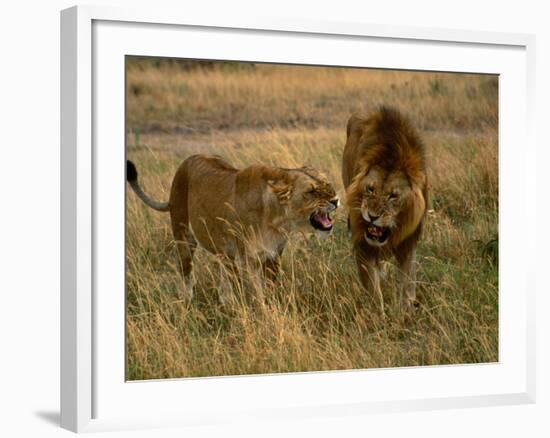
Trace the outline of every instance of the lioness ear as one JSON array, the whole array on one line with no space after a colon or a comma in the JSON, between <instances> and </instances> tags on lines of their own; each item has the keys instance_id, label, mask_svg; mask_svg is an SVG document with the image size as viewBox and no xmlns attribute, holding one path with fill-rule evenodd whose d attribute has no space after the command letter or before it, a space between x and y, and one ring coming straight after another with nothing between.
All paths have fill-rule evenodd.
<instances>
[{"instance_id":1,"label":"lioness ear","mask_svg":"<svg viewBox=\"0 0 550 438\"><path fill-rule=\"evenodd\" d=\"M288 202L291 196L292 192L292 185L288 182L284 180L277 180L271 179L266 182L270 188L277 197L281 203Z\"/></svg>"}]
</instances>

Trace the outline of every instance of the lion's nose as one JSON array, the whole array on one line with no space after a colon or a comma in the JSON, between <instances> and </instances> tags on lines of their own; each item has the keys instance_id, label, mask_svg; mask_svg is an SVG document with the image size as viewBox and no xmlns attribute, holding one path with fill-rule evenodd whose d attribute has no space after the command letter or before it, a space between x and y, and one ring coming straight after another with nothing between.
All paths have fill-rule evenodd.
<instances>
[{"instance_id":1,"label":"lion's nose","mask_svg":"<svg viewBox=\"0 0 550 438\"><path fill-rule=\"evenodd\" d=\"M373 222L377 220L380 216L381 215L373 215L373 214L369 212L368 215L370 222Z\"/></svg>"}]
</instances>

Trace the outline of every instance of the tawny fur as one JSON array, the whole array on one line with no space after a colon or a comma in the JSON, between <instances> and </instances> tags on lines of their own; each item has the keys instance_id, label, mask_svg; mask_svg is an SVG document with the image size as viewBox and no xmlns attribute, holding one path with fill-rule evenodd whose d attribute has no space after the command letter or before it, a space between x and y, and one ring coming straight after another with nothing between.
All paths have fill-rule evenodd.
<instances>
[{"instance_id":1,"label":"tawny fur","mask_svg":"<svg viewBox=\"0 0 550 438\"><path fill-rule=\"evenodd\" d=\"M424 146L419 136L408 121L396 110L382 106L378 111L364 117L352 116L347 124L347 141L344 149L342 174L349 211L349 225L360 278L362 283L366 289L378 295L383 312L383 300L380 285L379 265L381 260L395 256L399 265L401 282L401 296L406 298L405 304L408 308L416 301L415 282L416 263L415 254L417 242L420 236L426 212L428 196L425 151ZM379 218L378 222L392 230L386 243L380 246L371 244L365 237L368 225L366 218L374 211Z\"/></svg>"},{"instance_id":2,"label":"tawny fur","mask_svg":"<svg viewBox=\"0 0 550 438\"><path fill-rule=\"evenodd\" d=\"M164 204L152 200L145 195L137 182L137 172L132 163L128 163L129 182L136 193L150 206L160 211L169 211L174 238L178 249L180 269L184 277L188 296L192 294L191 275L193 254L198 243L211 253L218 255L233 271L245 265L247 270L259 271L260 282L267 277L275 280L279 267L279 260L291 232L299 230L311 230L310 215L320 211L328 213L334 209L337 202L335 191L324 175L313 168L286 169L259 165L236 169L219 157L207 155L195 155L188 158L181 164L174 177L168 203Z\"/></svg>"}]
</instances>

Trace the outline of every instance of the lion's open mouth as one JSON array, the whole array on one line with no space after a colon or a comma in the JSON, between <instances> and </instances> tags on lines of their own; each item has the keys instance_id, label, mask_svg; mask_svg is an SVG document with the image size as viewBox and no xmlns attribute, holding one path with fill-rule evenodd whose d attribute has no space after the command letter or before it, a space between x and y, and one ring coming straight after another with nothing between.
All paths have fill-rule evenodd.
<instances>
[{"instance_id":1,"label":"lion's open mouth","mask_svg":"<svg viewBox=\"0 0 550 438\"><path fill-rule=\"evenodd\" d=\"M386 242L391 232L389 227L382 227L375 225L372 223L367 222L367 229L366 227L365 237L369 240L382 244Z\"/></svg>"},{"instance_id":2,"label":"lion's open mouth","mask_svg":"<svg viewBox=\"0 0 550 438\"><path fill-rule=\"evenodd\" d=\"M323 231L331 231L333 227L332 220L328 212L314 212L310 217L310 222L313 227L318 230Z\"/></svg>"}]
</instances>

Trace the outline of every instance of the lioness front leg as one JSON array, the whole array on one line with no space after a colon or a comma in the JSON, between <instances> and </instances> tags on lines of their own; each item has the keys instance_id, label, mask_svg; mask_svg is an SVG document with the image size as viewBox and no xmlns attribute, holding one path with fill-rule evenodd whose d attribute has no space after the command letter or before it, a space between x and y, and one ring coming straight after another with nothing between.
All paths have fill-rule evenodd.
<instances>
[{"instance_id":1,"label":"lioness front leg","mask_svg":"<svg viewBox=\"0 0 550 438\"><path fill-rule=\"evenodd\" d=\"M264 296L263 292L265 285L265 281L260 262L252 258L244 260L232 260L227 257L221 256L220 271L220 283L218 289L220 301L221 305L232 305L244 299L253 304L258 304L263 303Z\"/></svg>"},{"instance_id":2,"label":"lioness front leg","mask_svg":"<svg viewBox=\"0 0 550 438\"><path fill-rule=\"evenodd\" d=\"M273 284L276 283L280 270L280 256L275 256L277 257L268 258L263 262L262 267L262 271L264 276L267 281Z\"/></svg>"},{"instance_id":3,"label":"lioness front leg","mask_svg":"<svg viewBox=\"0 0 550 438\"><path fill-rule=\"evenodd\" d=\"M246 295L249 302L255 306L260 306L264 304L265 297L264 292L266 285L265 267L264 263L257 258L248 257L245 262L246 268L246 276L244 284L246 285Z\"/></svg>"},{"instance_id":4,"label":"lioness front leg","mask_svg":"<svg viewBox=\"0 0 550 438\"><path fill-rule=\"evenodd\" d=\"M395 254L399 265L399 278L400 300L401 308L405 307L405 310L410 311L416 304L416 251L414 245L409 245L399 254Z\"/></svg>"},{"instance_id":5,"label":"lioness front leg","mask_svg":"<svg viewBox=\"0 0 550 438\"><path fill-rule=\"evenodd\" d=\"M355 253L359 276L361 282L364 288L370 293L372 293L378 298L382 317L383 319L385 318L384 301L380 283L380 273L378 264L375 258L365 253L360 249L356 249Z\"/></svg>"},{"instance_id":6,"label":"lioness front leg","mask_svg":"<svg viewBox=\"0 0 550 438\"><path fill-rule=\"evenodd\" d=\"M282 254L284 250L285 245L283 242L279 247L275 254L271 254L263 261L262 266L262 271L265 279L272 284L277 282L280 270L281 258Z\"/></svg>"},{"instance_id":7,"label":"lioness front leg","mask_svg":"<svg viewBox=\"0 0 550 438\"><path fill-rule=\"evenodd\" d=\"M219 279L218 294L220 303L224 306L230 306L236 304L238 301L239 290L242 290L243 286L240 276L240 271L234 260L220 255L219 272Z\"/></svg>"}]
</instances>

